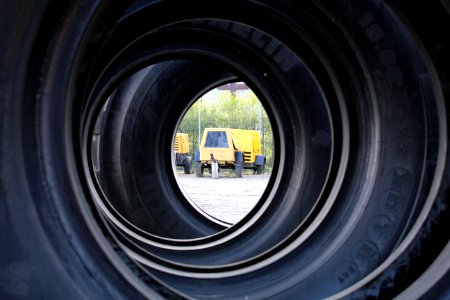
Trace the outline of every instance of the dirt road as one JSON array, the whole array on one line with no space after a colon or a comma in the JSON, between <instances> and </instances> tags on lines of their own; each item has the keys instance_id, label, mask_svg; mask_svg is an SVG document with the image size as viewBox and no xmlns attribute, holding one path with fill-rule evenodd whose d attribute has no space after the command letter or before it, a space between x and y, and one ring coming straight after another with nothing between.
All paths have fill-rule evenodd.
<instances>
[{"instance_id":1,"label":"dirt road","mask_svg":"<svg viewBox=\"0 0 450 300\"><path fill-rule=\"evenodd\" d=\"M190 199L194 201L202 210L215 217L226 222L235 223L245 216L254 206L261 196L267 185L270 175L245 175L241 178L232 177L228 178L222 177L218 179L213 179L208 176L202 178L198 178L194 175L179 174L178 177L180 185Z\"/></svg>"}]
</instances>

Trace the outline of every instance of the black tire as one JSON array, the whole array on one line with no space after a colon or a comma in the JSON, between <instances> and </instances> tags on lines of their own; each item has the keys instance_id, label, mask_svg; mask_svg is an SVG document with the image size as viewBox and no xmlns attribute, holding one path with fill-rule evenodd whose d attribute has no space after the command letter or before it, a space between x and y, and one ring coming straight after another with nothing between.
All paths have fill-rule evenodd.
<instances>
[{"instance_id":1,"label":"black tire","mask_svg":"<svg viewBox=\"0 0 450 300\"><path fill-rule=\"evenodd\" d=\"M261 165L256 166L256 173L259 174L263 174L265 169L265 164Z\"/></svg>"},{"instance_id":2,"label":"black tire","mask_svg":"<svg viewBox=\"0 0 450 300\"><path fill-rule=\"evenodd\" d=\"M234 168L234 172L236 177L240 178L243 177L243 164L241 163L235 163Z\"/></svg>"},{"instance_id":3,"label":"black tire","mask_svg":"<svg viewBox=\"0 0 450 300\"><path fill-rule=\"evenodd\" d=\"M213 234L225 228L205 217L195 208L185 203L179 190L168 190L163 186L174 186L176 181L172 173L169 177L165 173L168 168L172 168L169 156L171 144L167 138L173 139L173 132L167 132L168 125L177 121L173 114L181 114L184 105L175 105L181 98L190 99L198 94L202 87L197 86L195 82L203 84L209 81L215 82L229 78L229 73L223 72L219 66L194 60L180 60L159 63L141 70L120 84L108 99L107 104L108 108L103 107L98 118L93 121L100 137L99 157L102 166L100 172L95 172L95 180L99 183L102 195L121 217L140 229L157 236L171 238L193 238ZM193 68L200 70L196 76L185 71ZM164 117L167 121L157 122Z\"/></svg>"},{"instance_id":4,"label":"black tire","mask_svg":"<svg viewBox=\"0 0 450 300\"><path fill-rule=\"evenodd\" d=\"M184 171L185 174L191 174L191 158L190 156L186 156L183 163Z\"/></svg>"},{"instance_id":5,"label":"black tire","mask_svg":"<svg viewBox=\"0 0 450 300\"><path fill-rule=\"evenodd\" d=\"M203 177L204 171L204 167L202 163L200 162L196 162L196 166L195 171L196 177Z\"/></svg>"},{"instance_id":6,"label":"black tire","mask_svg":"<svg viewBox=\"0 0 450 300\"><path fill-rule=\"evenodd\" d=\"M1 2L0 7L0 54L0 245L0 299L84 299L233 298L380 299L420 297L427 299L449 298L450 269L448 192L450 179L448 136L450 85L449 42L445 29L450 27L450 7L447 0L420 4L398 1L184 1L115 2L93 1L76 3L61 1ZM198 96L221 83L244 80L262 100L274 127L276 157L269 185L256 207L241 221L230 228L192 206L177 186L173 168L171 145L179 117Z\"/></svg>"}]
</instances>

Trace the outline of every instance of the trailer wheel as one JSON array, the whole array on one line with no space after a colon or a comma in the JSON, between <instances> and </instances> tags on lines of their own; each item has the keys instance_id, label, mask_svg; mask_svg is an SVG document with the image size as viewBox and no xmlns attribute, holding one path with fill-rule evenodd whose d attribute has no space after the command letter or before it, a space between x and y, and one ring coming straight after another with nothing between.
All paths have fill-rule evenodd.
<instances>
[{"instance_id":1,"label":"trailer wheel","mask_svg":"<svg viewBox=\"0 0 450 300\"><path fill-rule=\"evenodd\" d=\"M186 156L183 163L184 169L184 173L187 174L191 174L191 158L190 156Z\"/></svg>"},{"instance_id":2,"label":"trailer wheel","mask_svg":"<svg viewBox=\"0 0 450 300\"><path fill-rule=\"evenodd\" d=\"M265 169L265 164L261 165L256 166L256 173L259 174L263 174Z\"/></svg>"},{"instance_id":3,"label":"trailer wheel","mask_svg":"<svg viewBox=\"0 0 450 300\"><path fill-rule=\"evenodd\" d=\"M235 176L239 178L243 177L243 164L238 162L234 164L234 170Z\"/></svg>"},{"instance_id":4,"label":"trailer wheel","mask_svg":"<svg viewBox=\"0 0 450 300\"><path fill-rule=\"evenodd\" d=\"M196 166L195 171L196 177L203 177L204 171L204 165L200 162L196 162Z\"/></svg>"},{"instance_id":5,"label":"trailer wheel","mask_svg":"<svg viewBox=\"0 0 450 300\"><path fill-rule=\"evenodd\" d=\"M409 2L395 0L319 1L99 1L5 1L0 1L0 175L0 299L161 299L165 298L278 299L372 299L449 298L450 255L449 154L450 45L445 29L450 28L449 1ZM196 210L176 184L171 146L179 119L197 97L217 85L238 80L245 81L260 98L274 127L275 170L260 201L248 215L232 226ZM127 105L106 109L111 100ZM196 162L196 176L203 176L203 166ZM98 174L108 174L105 185Z\"/></svg>"}]
</instances>

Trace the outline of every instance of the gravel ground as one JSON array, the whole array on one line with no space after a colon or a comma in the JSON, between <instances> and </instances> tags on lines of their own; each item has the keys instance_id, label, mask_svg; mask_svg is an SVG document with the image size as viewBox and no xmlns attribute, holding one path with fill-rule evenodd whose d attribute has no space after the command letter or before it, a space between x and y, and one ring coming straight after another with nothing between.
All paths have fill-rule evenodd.
<instances>
[{"instance_id":1,"label":"gravel ground","mask_svg":"<svg viewBox=\"0 0 450 300\"><path fill-rule=\"evenodd\" d=\"M205 177L199 178L193 175L178 174L179 183L182 188L189 197L194 202L203 210L214 217L226 222L235 223L244 217L254 206L261 196L267 185L270 175L245 175L241 178L229 177L222 177L218 179L213 179L205 173Z\"/></svg>"}]
</instances>

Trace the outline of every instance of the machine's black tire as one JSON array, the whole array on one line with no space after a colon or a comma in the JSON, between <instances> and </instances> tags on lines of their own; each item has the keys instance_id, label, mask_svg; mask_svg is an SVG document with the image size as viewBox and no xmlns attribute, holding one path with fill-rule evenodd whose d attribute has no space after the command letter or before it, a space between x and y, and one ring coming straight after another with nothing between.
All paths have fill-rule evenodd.
<instances>
[{"instance_id":1,"label":"machine's black tire","mask_svg":"<svg viewBox=\"0 0 450 300\"><path fill-rule=\"evenodd\" d=\"M191 163L191 158L190 156L186 156L184 160L183 166L184 168L184 173L187 174L191 174L191 167L192 161Z\"/></svg>"},{"instance_id":2,"label":"machine's black tire","mask_svg":"<svg viewBox=\"0 0 450 300\"><path fill-rule=\"evenodd\" d=\"M258 165L256 168L256 173L259 174L263 174L265 169L265 164L261 165Z\"/></svg>"},{"instance_id":3,"label":"machine's black tire","mask_svg":"<svg viewBox=\"0 0 450 300\"><path fill-rule=\"evenodd\" d=\"M203 177L204 171L204 167L202 163L200 162L195 162L195 171L196 177Z\"/></svg>"},{"instance_id":4,"label":"machine's black tire","mask_svg":"<svg viewBox=\"0 0 450 300\"><path fill-rule=\"evenodd\" d=\"M243 164L241 163L235 163L234 168L234 172L236 177L240 178L243 177Z\"/></svg>"},{"instance_id":5,"label":"machine's black tire","mask_svg":"<svg viewBox=\"0 0 450 300\"><path fill-rule=\"evenodd\" d=\"M434 1L424 5L399 1L226 1L219 3L206 1L90 2L40 1L14 2L0 1L0 253L0 299L57 299L260 298L355 299L404 297L448 298L450 269L449 232L449 196L450 168L448 144L448 123L450 90L449 43L445 29L450 28L449 1ZM260 203L242 221L226 230L226 226L194 209L176 186L170 150L163 152L156 147L169 148L177 119L196 97L228 77L228 71L248 81L262 99L275 126L276 156L274 173ZM126 119L105 121L104 131L94 128L103 104L134 71L153 64L149 80L166 87L177 80L160 99L183 104L174 113L139 94L137 87L127 90L136 101L122 111ZM115 136L146 137L146 144L141 150L116 143ZM93 137L101 134L120 156L94 151ZM124 207L131 202L147 210L144 217L136 215L137 207ZM184 91L192 91L187 100L174 99ZM98 175L110 167L111 171L103 182ZM179 61L166 63L182 52ZM152 155L140 165L149 149ZM145 88L151 94L159 89Z\"/></svg>"}]
</instances>

